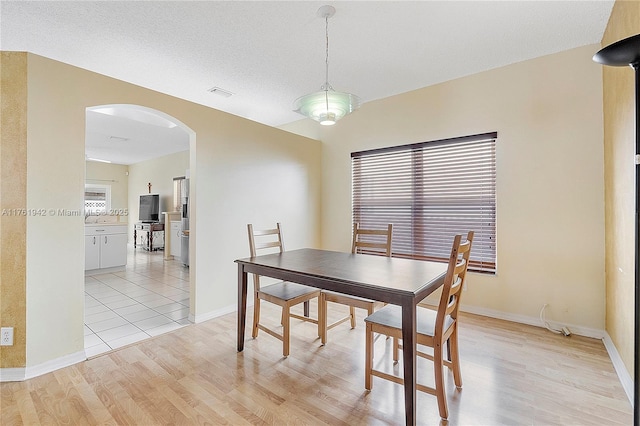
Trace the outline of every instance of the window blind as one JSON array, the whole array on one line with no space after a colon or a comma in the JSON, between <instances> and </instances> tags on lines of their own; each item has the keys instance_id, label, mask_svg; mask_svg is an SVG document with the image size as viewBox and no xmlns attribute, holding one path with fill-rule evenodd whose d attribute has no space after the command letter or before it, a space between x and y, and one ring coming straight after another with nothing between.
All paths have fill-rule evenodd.
<instances>
[{"instance_id":1,"label":"window blind","mask_svg":"<svg viewBox=\"0 0 640 426\"><path fill-rule=\"evenodd\" d=\"M385 228L389 222L393 224L392 256L448 262L454 234L465 234L472 229L475 233L470 260L469 269L474 271L496 273L496 171L495 144L497 136L495 132L352 153L352 197L353 221L359 223L364 228Z\"/></svg>"}]
</instances>

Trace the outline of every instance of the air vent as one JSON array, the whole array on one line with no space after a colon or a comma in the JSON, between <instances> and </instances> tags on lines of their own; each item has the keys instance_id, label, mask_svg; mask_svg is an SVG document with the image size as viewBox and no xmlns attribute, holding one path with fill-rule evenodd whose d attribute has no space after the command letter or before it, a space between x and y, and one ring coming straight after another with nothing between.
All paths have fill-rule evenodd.
<instances>
[{"instance_id":1,"label":"air vent","mask_svg":"<svg viewBox=\"0 0 640 426\"><path fill-rule=\"evenodd\" d=\"M227 98L233 95L233 93L229 91L216 86L209 89L207 90L210 92L226 98Z\"/></svg>"}]
</instances>

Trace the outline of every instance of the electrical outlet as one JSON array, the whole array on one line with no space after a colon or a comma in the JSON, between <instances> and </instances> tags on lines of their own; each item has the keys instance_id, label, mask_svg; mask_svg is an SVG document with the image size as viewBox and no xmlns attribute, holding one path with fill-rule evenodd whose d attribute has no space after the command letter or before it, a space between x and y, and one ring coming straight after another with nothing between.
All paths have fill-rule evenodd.
<instances>
[{"instance_id":1,"label":"electrical outlet","mask_svg":"<svg viewBox=\"0 0 640 426\"><path fill-rule=\"evenodd\" d=\"M14 333L13 327L4 327L0 328L0 346L12 346L13 344L13 331Z\"/></svg>"}]
</instances>

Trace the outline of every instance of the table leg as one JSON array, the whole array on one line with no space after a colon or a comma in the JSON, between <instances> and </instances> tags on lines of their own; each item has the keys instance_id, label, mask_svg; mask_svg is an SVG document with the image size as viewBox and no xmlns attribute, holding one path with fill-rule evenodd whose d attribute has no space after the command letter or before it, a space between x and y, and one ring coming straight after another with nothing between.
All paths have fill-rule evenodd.
<instances>
[{"instance_id":1,"label":"table leg","mask_svg":"<svg viewBox=\"0 0 640 426\"><path fill-rule=\"evenodd\" d=\"M243 351L246 320L247 292L247 274L244 270L243 265L238 264L238 305L237 316L238 314L237 323L237 351L239 352Z\"/></svg>"},{"instance_id":2,"label":"table leg","mask_svg":"<svg viewBox=\"0 0 640 426\"><path fill-rule=\"evenodd\" d=\"M416 363L416 308L412 301L407 301L402 306L402 330L404 374L405 419L407 425L416 425Z\"/></svg>"},{"instance_id":3,"label":"table leg","mask_svg":"<svg viewBox=\"0 0 640 426\"><path fill-rule=\"evenodd\" d=\"M326 317L327 311L326 312L327 303L325 300L325 293L321 292L318 298L318 326L319 334L321 342L321 345L325 345L326 341L327 333L327 321Z\"/></svg>"},{"instance_id":4,"label":"table leg","mask_svg":"<svg viewBox=\"0 0 640 426\"><path fill-rule=\"evenodd\" d=\"M135 228L134 229L134 250L137 246L137 232Z\"/></svg>"},{"instance_id":5,"label":"table leg","mask_svg":"<svg viewBox=\"0 0 640 426\"><path fill-rule=\"evenodd\" d=\"M310 313L309 309L310 304L309 301L305 301L303 304L304 314L305 317L309 317Z\"/></svg>"}]
</instances>

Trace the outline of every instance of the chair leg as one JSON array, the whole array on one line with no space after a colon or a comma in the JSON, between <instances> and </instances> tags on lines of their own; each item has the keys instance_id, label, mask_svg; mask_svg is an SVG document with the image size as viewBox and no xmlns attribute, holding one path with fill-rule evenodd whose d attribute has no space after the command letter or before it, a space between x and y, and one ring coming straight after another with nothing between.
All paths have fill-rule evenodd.
<instances>
[{"instance_id":1,"label":"chair leg","mask_svg":"<svg viewBox=\"0 0 640 426\"><path fill-rule=\"evenodd\" d=\"M288 357L290 350L290 306L286 305L288 306L283 306L282 312L283 330L283 357Z\"/></svg>"},{"instance_id":2,"label":"chair leg","mask_svg":"<svg viewBox=\"0 0 640 426\"><path fill-rule=\"evenodd\" d=\"M393 347L393 358L394 364L398 363L399 357L399 340L397 337L393 337L392 345Z\"/></svg>"},{"instance_id":3,"label":"chair leg","mask_svg":"<svg viewBox=\"0 0 640 426\"><path fill-rule=\"evenodd\" d=\"M368 315L372 315L374 312L374 304L372 303L368 305L367 310Z\"/></svg>"},{"instance_id":4,"label":"chair leg","mask_svg":"<svg viewBox=\"0 0 640 426\"><path fill-rule=\"evenodd\" d=\"M254 313L253 317L252 338L256 339L255 338L258 336L258 326L260 318L260 299L256 297L255 296L254 303Z\"/></svg>"},{"instance_id":5,"label":"chair leg","mask_svg":"<svg viewBox=\"0 0 640 426\"><path fill-rule=\"evenodd\" d=\"M448 411L445 391L444 386L443 363L443 348L441 343L439 341L434 345L433 352L434 376L435 380L435 388L440 417L443 419L448 419Z\"/></svg>"},{"instance_id":6,"label":"chair leg","mask_svg":"<svg viewBox=\"0 0 640 426\"><path fill-rule=\"evenodd\" d=\"M325 345L327 337L327 306L326 295L321 292L319 297L318 308L318 331L321 341L321 345Z\"/></svg>"},{"instance_id":7,"label":"chair leg","mask_svg":"<svg viewBox=\"0 0 640 426\"><path fill-rule=\"evenodd\" d=\"M454 376L454 382L457 388L462 388L462 382L460 364L459 352L459 348L457 336L457 324L456 327L450 336L448 340L448 347L450 348L451 356L452 367Z\"/></svg>"},{"instance_id":8,"label":"chair leg","mask_svg":"<svg viewBox=\"0 0 640 426\"><path fill-rule=\"evenodd\" d=\"M353 330L356 326L355 309L355 307L351 306L349 307L350 311L350 319L351 327Z\"/></svg>"},{"instance_id":9,"label":"chair leg","mask_svg":"<svg viewBox=\"0 0 640 426\"><path fill-rule=\"evenodd\" d=\"M365 363L365 390L372 390L372 377L373 355L373 332L372 327L370 323L366 323L366 340Z\"/></svg>"}]
</instances>

